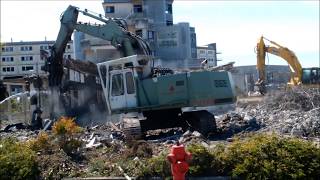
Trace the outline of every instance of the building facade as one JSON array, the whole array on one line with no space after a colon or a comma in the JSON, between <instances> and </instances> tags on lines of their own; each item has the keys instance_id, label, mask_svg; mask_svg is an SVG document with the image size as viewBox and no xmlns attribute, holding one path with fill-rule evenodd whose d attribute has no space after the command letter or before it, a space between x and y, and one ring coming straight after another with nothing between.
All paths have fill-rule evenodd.
<instances>
[{"instance_id":1,"label":"building facade","mask_svg":"<svg viewBox=\"0 0 320 180\"><path fill-rule=\"evenodd\" d=\"M196 38L195 29L188 24L190 23L180 23L169 26L158 27L157 35L157 39L156 47L155 56L161 59L162 65L172 67L178 68L199 67L200 63L196 61L197 57L196 44Z\"/></svg>"},{"instance_id":2,"label":"building facade","mask_svg":"<svg viewBox=\"0 0 320 180\"><path fill-rule=\"evenodd\" d=\"M211 67L217 66L217 56L216 43L212 43L205 46L198 46L197 49L197 59L202 62L203 60L207 60L208 66Z\"/></svg>"},{"instance_id":3,"label":"building facade","mask_svg":"<svg viewBox=\"0 0 320 180\"><path fill-rule=\"evenodd\" d=\"M40 69L45 63L45 59L40 54L40 50L49 50L54 43L54 41L29 41L27 42L8 42L4 43L1 47L0 62L0 80L3 80L5 85L7 86L7 90L10 95L21 92L25 90L25 85L23 77L34 74L37 75L43 75L46 73ZM64 57L70 59L74 58L73 47L73 43L71 40L67 45Z\"/></svg>"},{"instance_id":4,"label":"building facade","mask_svg":"<svg viewBox=\"0 0 320 180\"><path fill-rule=\"evenodd\" d=\"M185 65L192 59L196 59L196 38L195 29L189 26L189 23L183 23L173 24L173 10L172 6L173 0L105 0L102 4L106 17L117 18L121 18L125 20L128 26L128 30L138 35L148 42L150 46L152 54L159 60L159 64L176 64ZM75 54L77 59L87 60L95 62L99 62L112 59L119 58L121 57L120 53L106 41L101 40L84 34L80 32L76 32L74 35Z\"/></svg>"}]
</instances>

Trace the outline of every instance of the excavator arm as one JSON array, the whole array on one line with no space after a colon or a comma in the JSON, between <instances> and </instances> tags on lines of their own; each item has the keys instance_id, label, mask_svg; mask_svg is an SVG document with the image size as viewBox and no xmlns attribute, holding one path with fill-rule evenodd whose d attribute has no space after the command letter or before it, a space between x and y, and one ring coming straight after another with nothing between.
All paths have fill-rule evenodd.
<instances>
[{"instance_id":1,"label":"excavator arm","mask_svg":"<svg viewBox=\"0 0 320 180\"><path fill-rule=\"evenodd\" d=\"M51 54L46 63L44 70L49 72L49 87L60 86L63 74L63 54L67 45L69 40L70 42L73 31L76 30L90 35L96 37L106 40L110 41L113 46L119 49L126 56L137 54L150 55L150 49L147 43L141 39L141 38L126 30L125 25L118 19L110 19L102 18L102 16L96 16L88 12L87 10L83 11L76 7L70 5L65 11L62 15L60 20L61 26L56 40L54 44L51 49ZM96 25L85 23L78 23L77 21L79 13L80 12L87 16L103 22L103 24Z\"/></svg>"},{"instance_id":2,"label":"excavator arm","mask_svg":"<svg viewBox=\"0 0 320 180\"><path fill-rule=\"evenodd\" d=\"M298 59L294 53L295 52L293 52L287 48L280 45L261 36L260 40L257 45L257 68L259 76L259 80L258 80L257 84L264 84L265 80L265 59L266 53L269 53L280 57L286 61L289 64L291 72L291 78L289 84L292 85L296 85L301 83L302 75L302 67ZM273 46L266 46L264 42L264 39L268 40Z\"/></svg>"}]
</instances>

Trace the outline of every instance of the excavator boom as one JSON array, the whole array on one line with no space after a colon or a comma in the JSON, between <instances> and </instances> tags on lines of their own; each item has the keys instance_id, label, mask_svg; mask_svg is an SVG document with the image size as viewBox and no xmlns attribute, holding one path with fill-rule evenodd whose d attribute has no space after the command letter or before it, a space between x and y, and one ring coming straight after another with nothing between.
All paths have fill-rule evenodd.
<instances>
[{"instance_id":1,"label":"excavator boom","mask_svg":"<svg viewBox=\"0 0 320 180\"><path fill-rule=\"evenodd\" d=\"M288 64L290 68L291 74L291 78L289 83L288 84L293 86L298 85L302 83L315 84L319 82L320 80L320 68L302 68L302 67L297 57L294 52L287 48L278 44L277 42L271 41L266 38L262 36L261 36L258 43L256 48L257 50L257 68L259 76L259 78L256 84L258 87L261 94L264 94L265 90L265 59L266 53L269 53L277 56L280 57L285 60ZM270 42L271 45L265 45L264 39Z\"/></svg>"},{"instance_id":2,"label":"excavator boom","mask_svg":"<svg viewBox=\"0 0 320 180\"><path fill-rule=\"evenodd\" d=\"M124 56L130 56L135 54L150 55L150 49L148 44L139 37L133 34L126 30L124 26L119 19L106 19L101 16L96 16L86 11L88 10L83 11L76 7L70 5L63 13L60 20L61 24L59 32L56 40L54 44L51 49L51 56L47 60L44 70L49 72L49 86L51 87L60 86L63 74L63 54L67 45L69 40L70 42L73 31L75 30L106 40L110 41L113 46L121 50ZM95 25L97 24L79 23L77 21L79 13L80 12L89 17L93 18L102 22L103 24Z\"/></svg>"},{"instance_id":3,"label":"excavator boom","mask_svg":"<svg viewBox=\"0 0 320 180\"><path fill-rule=\"evenodd\" d=\"M289 83L287 84L292 85L297 85L301 83L302 79L302 67L298 59L294 53L290 50L288 48L284 47L273 41L271 41L261 36L256 48L257 50L257 68L259 76L259 78L256 84L259 88L260 93L263 94L265 93L265 78L266 80L265 73L265 59L266 53L269 53L280 57L286 61L289 64L291 73L291 78ZM271 45L265 45L264 39L270 42Z\"/></svg>"}]
</instances>

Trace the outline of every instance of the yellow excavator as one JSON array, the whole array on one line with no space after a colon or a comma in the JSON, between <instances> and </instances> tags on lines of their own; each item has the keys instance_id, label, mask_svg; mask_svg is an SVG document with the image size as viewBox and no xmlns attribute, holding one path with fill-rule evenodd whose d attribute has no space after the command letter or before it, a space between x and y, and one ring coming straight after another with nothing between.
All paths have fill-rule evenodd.
<instances>
[{"instance_id":1,"label":"yellow excavator","mask_svg":"<svg viewBox=\"0 0 320 180\"><path fill-rule=\"evenodd\" d=\"M295 53L287 48L280 45L273 41L269 40L265 37L261 36L256 48L257 54L257 68L259 77L257 82L254 84L258 87L259 91L262 95L266 93L265 80L266 79L265 74L265 60L266 52L280 57L284 59L289 65L291 73L291 77L288 83L289 86L295 86L303 84L319 85L320 88L320 68L318 67L306 68L302 68L302 67ZM269 41L271 45L265 45L264 39L265 40Z\"/></svg>"}]
</instances>

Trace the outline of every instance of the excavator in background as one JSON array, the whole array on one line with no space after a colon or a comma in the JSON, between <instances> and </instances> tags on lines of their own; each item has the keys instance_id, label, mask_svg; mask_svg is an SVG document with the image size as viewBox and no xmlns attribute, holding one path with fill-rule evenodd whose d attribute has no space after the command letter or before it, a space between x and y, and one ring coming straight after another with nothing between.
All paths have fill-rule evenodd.
<instances>
[{"instance_id":1,"label":"excavator in background","mask_svg":"<svg viewBox=\"0 0 320 180\"><path fill-rule=\"evenodd\" d=\"M262 96L266 93L266 77L265 66L266 66L265 62L266 52L280 57L284 59L288 64L290 68L291 72L291 77L288 83L289 86L295 86L303 84L304 85L320 85L320 68L318 67L306 68L302 68L302 67L297 57L294 52L285 47L284 47L273 41L271 41L266 38L261 36L259 41L256 46L257 56L258 81L255 84L259 91ZM271 45L265 45L264 39L265 40L269 41Z\"/></svg>"},{"instance_id":2,"label":"excavator in background","mask_svg":"<svg viewBox=\"0 0 320 180\"><path fill-rule=\"evenodd\" d=\"M220 72L213 72L205 70L189 72L177 73L167 68L154 68L152 62L153 58L150 54L149 44L139 37L127 30L125 21L121 19L105 18L100 15L98 16L70 5L61 16L61 27L56 41L51 49L51 54L44 69L49 72L49 85L52 94L59 94L59 88L63 75L63 54L67 44L74 30L80 31L95 37L110 41L112 45L122 52L123 58L102 62L97 65L100 78L109 115L116 114L121 114L124 131L130 136L137 137L141 137L142 133L148 130L172 127L188 127L197 130L203 134L215 131L216 127L214 115L207 111L205 107L214 105L231 104L236 101L235 91L233 81L230 73L226 71ZM84 15L95 19L103 23L96 25L77 22L78 15L80 12ZM52 107L53 120L64 114L61 114ZM49 96L58 99L54 95Z\"/></svg>"}]
</instances>

